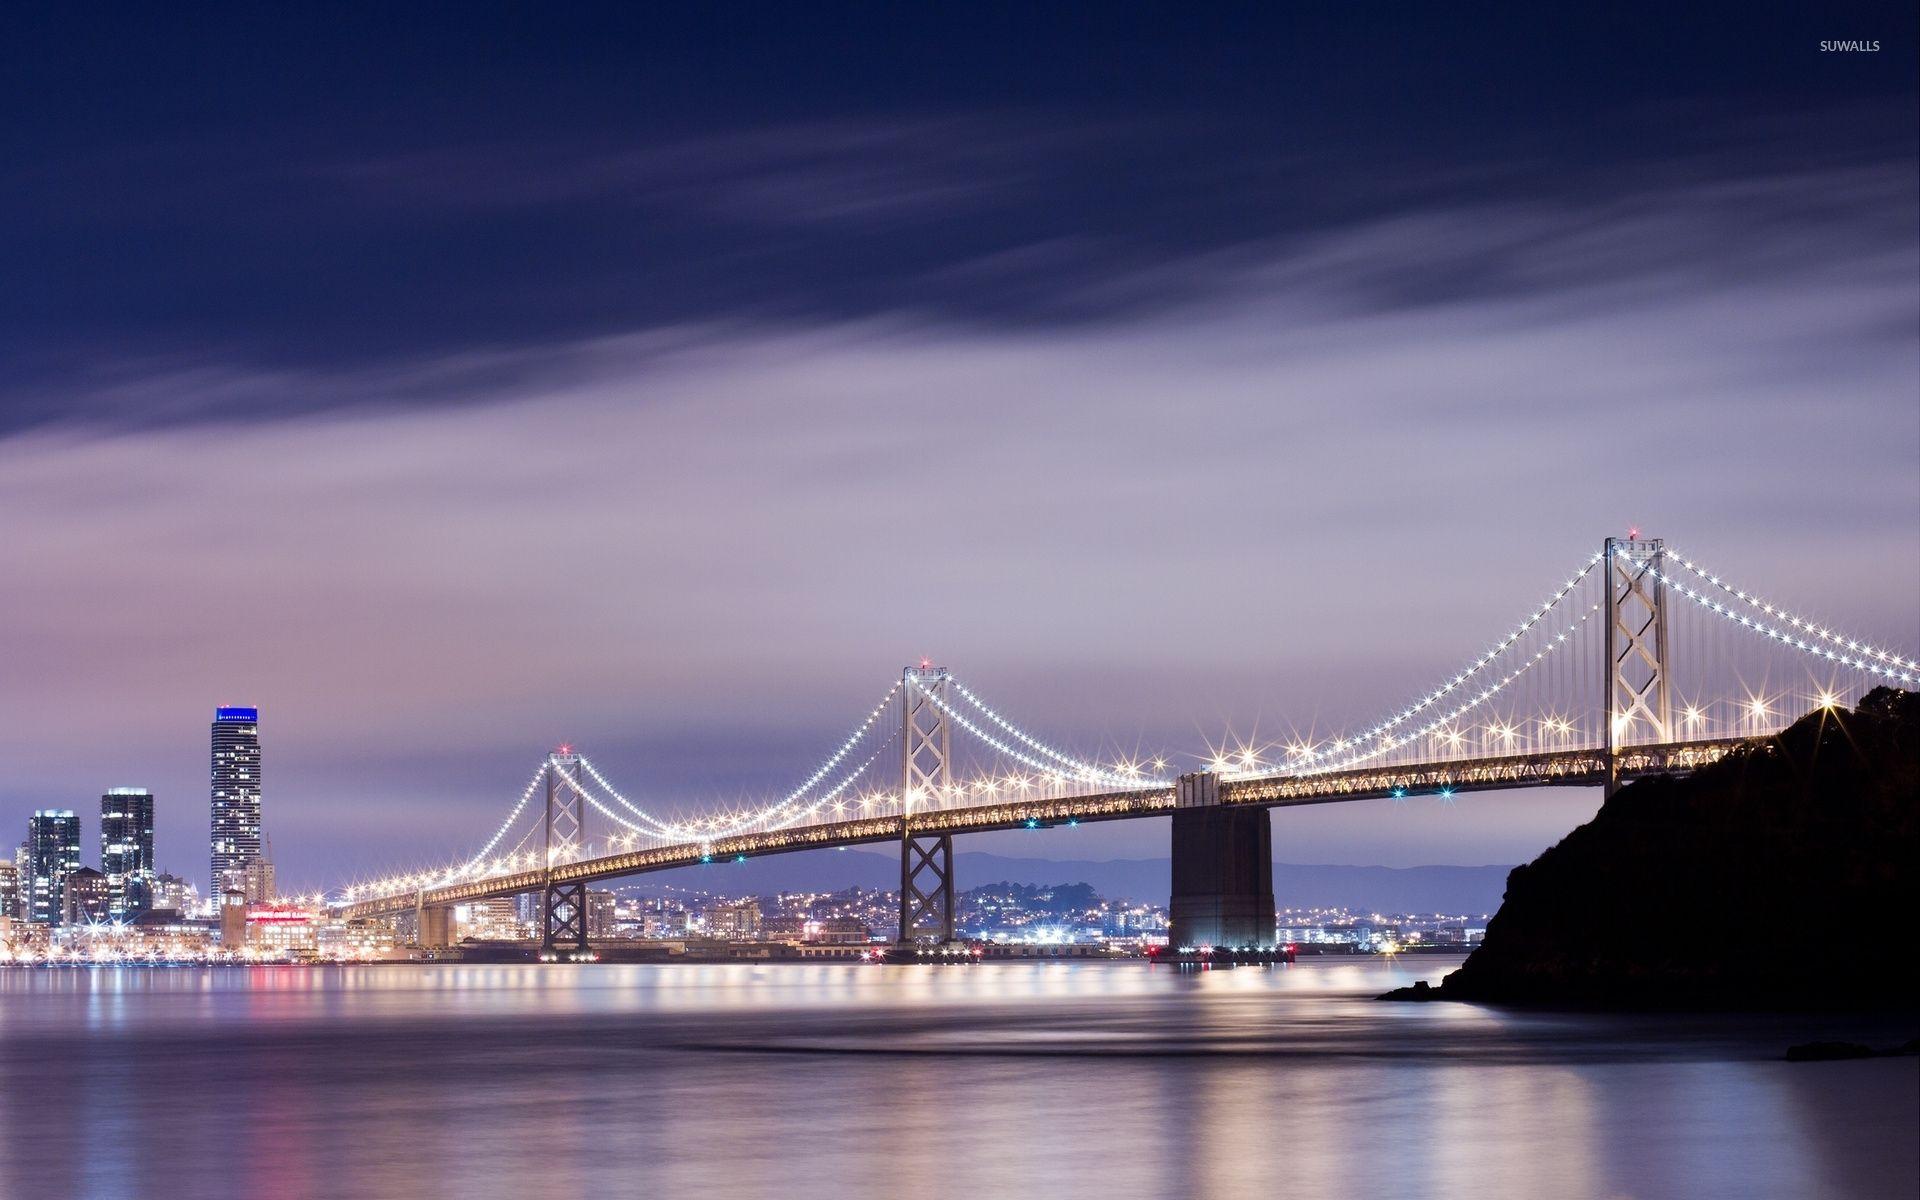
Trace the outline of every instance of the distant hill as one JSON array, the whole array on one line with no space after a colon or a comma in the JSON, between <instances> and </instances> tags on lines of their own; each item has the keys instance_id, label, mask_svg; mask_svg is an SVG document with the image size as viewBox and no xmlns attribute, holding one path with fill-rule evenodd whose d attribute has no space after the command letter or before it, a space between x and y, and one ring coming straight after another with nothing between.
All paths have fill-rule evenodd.
<instances>
[{"instance_id":1,"label":"distant hill","mask_svg":"<svg viewBox=\"0 0 1920 1200\"><path fill-rule=\"evenodd\" d=\"M1595 817L1529 864L1515 869L1482 946L1437 989L1409 988L1391 998L1437 998L1586 1007L1912 1009L1920 992L1920 968L1907 948L1906 926L1920 903L1920 695L1878 688L1854 710L1814 713L1766 742L1685 778L1653 778L1634 783L1607 800Z\"/></svg>"},{"instance_id":2,"label":"distant hill","mask_svg":"<svg viewBox=\"0 0 1920 1200\"><path fill-rule=\"evenodd\" d=\"M1490 913L1498 906L1507 866L1425 866L1406 868L1363 866L1275 864L1276 903L1281 907L1342 907L1358 911ZM767 894L797 890L834 890L851 886L893 889L899 884L899 861L896 855L871 849L814 851L658 873L633 882L639 890L673 887L739 894ZM997 882L1037 885L1087 882L1102 896L1165 904L1170 891L1170 859L1098 861L1021 858L963 851L956 854L956 881L961 890Z\"/></svg>"}]
</instances>

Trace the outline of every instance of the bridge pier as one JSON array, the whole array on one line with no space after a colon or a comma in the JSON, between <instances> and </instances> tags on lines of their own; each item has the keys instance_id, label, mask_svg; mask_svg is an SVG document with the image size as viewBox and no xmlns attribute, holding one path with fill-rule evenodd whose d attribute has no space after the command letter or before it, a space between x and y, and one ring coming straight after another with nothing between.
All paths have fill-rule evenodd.
<instances>
[{"instance_id":1,"label":"bridge pier","mask_svg":"<svg viewBox=\"0 0 1920 1200\"><path fill-rule=\"evenodd\" d=\"M1275 942L1275 907L1272 878L1271 820L1265 808L1226 808L1219 803L1219 777L1211 773L1194 773L1179 777L1176 807L1172 819L1172 885L1169 938L1172 947L1271 947Z\"/></svg>"},{"instance_id":2,"label":"bridge pier","mask_svg":"<svg viewBox=\"0 0 1920 1200\"><path fill-rule=\"evenodd\" d=\"M432 906L417 904L416 909L417 942L424 949L446 949L452 947L456 940L456 925L453 908L449 906Z\"/></svg>"}]
</instances>

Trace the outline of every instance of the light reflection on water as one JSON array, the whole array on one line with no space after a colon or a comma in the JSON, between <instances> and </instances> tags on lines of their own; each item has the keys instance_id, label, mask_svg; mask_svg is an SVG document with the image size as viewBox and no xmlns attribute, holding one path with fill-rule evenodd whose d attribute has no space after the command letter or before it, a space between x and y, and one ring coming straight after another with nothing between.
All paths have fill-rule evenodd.
<instances>
[{"instance_id":1,"label":"light reflection on water","mask_svg":"<svg viewBox=\"0 0 1920 1200\"><path fill-rule=\"evenodd\" d=\"M1455 959L1401 958L1184 974L1134 963L1014 963L958 968L799 964L0 970L0 1196L315 1197L573 1197L629 1194L809 1197L1432 1196L1915 1196L1920 1077L1913 1058L1819 1065L1779 1062L1785 1045L1818 1037L1893 1043L1914 1035L1900 1020L1791 1017L1610 1016L1519 1013L1448 1004L1378 1004L1373 994L1451 969Z\"/></svg>"}]
</instances>

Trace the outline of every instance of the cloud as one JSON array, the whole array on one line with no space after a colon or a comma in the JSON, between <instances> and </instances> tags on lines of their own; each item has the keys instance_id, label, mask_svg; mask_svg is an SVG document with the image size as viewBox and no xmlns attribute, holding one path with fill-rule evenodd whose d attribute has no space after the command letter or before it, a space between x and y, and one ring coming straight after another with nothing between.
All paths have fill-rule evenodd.
<instances>
[{"instance_id":1,"label":"cloud","mask_svg":"<svg viewBox=\"0 0 1920 1200\"><path fill-rule=\"evenodd\" d=\"M1016 201L1021 183L1042 156L1069 144L1083 147L1093 129L1052 122L1042 130L984 117L817 122L743 130L636 145L528 143L465 145L323 164L309 171L315 179L340 187L359 201L447 209L544 207L586 201L612 201L752 224L786 226L907 219L927 220L966 207L991 207Z\"/></svg>"},{"instance_id":2,"label":"cloud","mask_svg":"<svg viewBox=\"0 0 1920 1200\"><path fill-rule=\"evenodd\" d=\"M1088 283L1141 296L1109 320L1015 330L927 319L710 323L333 373L171 363L72 399L97 419L0 439L0 537L11 582L0 598L11 685L0 705L0 754L18 765L9 798L74 801L72 765L154 783L185 808L204 787L204 710L219 701L258 702L271 714L270 819L295 878L316 879L361 852L341 831L375 808L398 846L439 846L551 740L599 745L638 789L693 798L768 788L799 769L913 657L937 655L1041 731L1082 748L1195 748L1226 721L1329 727L1372 716L1472 655L1611 531L1640 522L1813 611L1902 643L1919 574L1910 528L1919 493L1913 237L1883 224L1911 186L1869 173L1684 187L1581 207L1483 206L1368 222Z\"/></svg>"}]
</instances>

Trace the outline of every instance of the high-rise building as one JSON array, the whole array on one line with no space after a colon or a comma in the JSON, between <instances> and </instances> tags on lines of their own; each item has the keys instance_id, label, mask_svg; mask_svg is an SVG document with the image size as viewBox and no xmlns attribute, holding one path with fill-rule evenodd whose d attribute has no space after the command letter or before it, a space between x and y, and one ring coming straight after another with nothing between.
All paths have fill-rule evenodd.
<instances>
[{"instance_id":1,"label":"high-rise building","mask_svg":"<svg viewBox=\"0 0 1920 1200\"><path fill-rule=\"evenodd\" d=\"M261 751L258 733L258 709L249 707L218 707L211 729L211 895L220 896L230 885L245 889L247 869L261 855Z\"/></svg>"},{"instance_id":2,"label":"high-rise building","mask_svg":"<svg viewBox=\"0 0 1920 1200\"><path fill-rule=\"evenodd\" d=\"M80 822L72 810L36 810L30 818L28 836L29 872L28 919L41 924L59 924L64 914L65 881L69 875L80 868Z\"/></svg>"},{"instance_id":3,"label":"high-rise building","mask_svg":"<svg viewBox=\"0 0 1920 1200\"><path fill-rule=\"evenodd\" d=\"M18 870L14 862L0 860L0 918L19 919L19 903Z\"/></svg>"},{"instance_id":4,"label":"high-rise building","mask_svg":"<svg viewBox=\"0 0 1920 1200\"><path fill-rule=\"evenodd\" d=\"M120 924L151 907L154 872L154 803L152 795L144 788L111 788L101 798L101 872L107 879L109 919Z\"/></svg>"}]
</instances>

